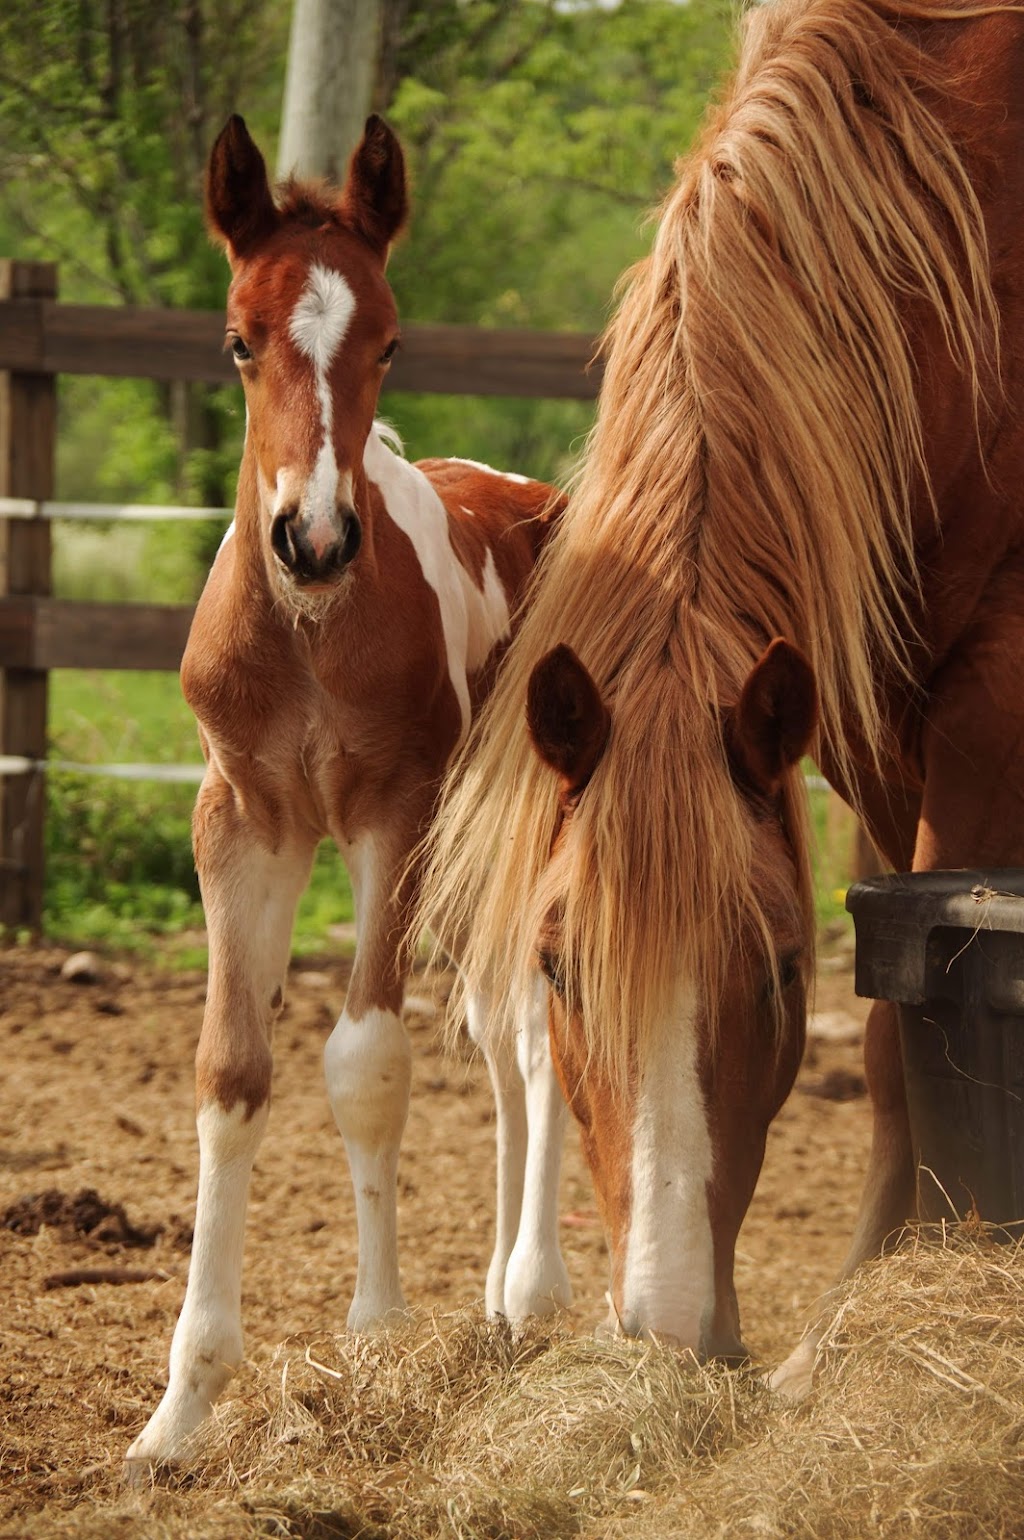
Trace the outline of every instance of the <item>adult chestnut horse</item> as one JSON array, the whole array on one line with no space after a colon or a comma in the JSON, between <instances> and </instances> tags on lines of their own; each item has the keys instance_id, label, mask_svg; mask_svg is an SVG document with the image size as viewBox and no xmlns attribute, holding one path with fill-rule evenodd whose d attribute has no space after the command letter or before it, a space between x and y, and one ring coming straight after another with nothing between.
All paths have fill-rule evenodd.
<instances>
[{"instance_id":1,"label":"adult chestnut horse","mask_svg":"<svg viewBox=\"0 0 1024 1540\"><path fill-rule=\"evenodd\" d=\"M351 874L357 914L357 947L346 1006L324 1052L328 1092L353 1172L359 1235L358 1280L347 1324L361 1329L403 1307L397 1256L396 1171L410 1092L410 1048L399 1012L410 955L402 941L417 881L409 860L431 816L442 774L485 691L537 552L562 501L546 486L458 459L406 464L374 421L378 396L398 339L398 315L384 272L390 247L407 214L401 146L381 119L370 118L343 190L288 182L273 199L261 154L236 116L213 146L207 181L207 220L231 262L226 336L245 390L247 423L235 518L199 602L182 667L183 690L198 718L207 768L194 816L194 844L209 934L209 988L196 1064L200 1168L195 1233L186 1296L173 1340L167 1394L127 1457L137 1463L171 1458L205 1415L242 1357L240 1295L245 1204L251 1168L268 1116L273 1022L281 1009L294 911L322 836L336 840ZM545 988L538 974L524 995L518 1043L491 1051L484 991L470 999L470 1028L484 1046L498 1098L499 1182L498 1237L486 1287L489 1310L519 1316L570 1300L554 1209L564 1107L548 1053Z\"/></svg>"},{"instance_id":2,"label":"adult chestnut horse","mask_svg":"<svg viewBox=\"0 0 1024 1540\"><path fill-rule=\"evenodd\" d=\"M553 983L551 1038L565 1092L580 1122L610 1241L613 1309L623 1330L662 1334L703 1353L742 1354L733 1272L735 1240L759 1173L768 1125L790 1089L802 1053L814 931L800 757L810 749L897 869L1020 864L1024 852L1024 16L1018 11L895 0L777 0L749 12L736 78L664 204L651 255L634 269L610 332L600 412L577 492L545 558L529 612L437 825L425 912L435 925L466 927L468 974L522 982L540 957ZM914 1207L915 1179L893 1009L874 1006L865 1044L875 1135L849 1269L874 1252ZM800 1389L814 1355L811 1342L778 1379Z\"/></svg>"}]
</instances>

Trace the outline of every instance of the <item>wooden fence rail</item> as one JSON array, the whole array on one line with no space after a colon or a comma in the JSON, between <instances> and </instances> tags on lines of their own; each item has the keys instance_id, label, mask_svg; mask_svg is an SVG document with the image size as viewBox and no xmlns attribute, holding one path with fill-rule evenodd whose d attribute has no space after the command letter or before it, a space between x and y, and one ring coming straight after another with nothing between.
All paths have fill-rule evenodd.
<instances>
[{"instance_id":1,"label":"wooden fence rail","mask_svg":"<svg viewBox=\"0 0 1024 1540\"><path fill-rule=\"evenodd\" d=\"M223 350L223 313L71 305L58 303L57 269L52 263L0 262L0 498L20 500L0 522L0 760L26 767L0 777L0 929L40 928L43 902L48 671L57 668L174 670L179 666L192 614L191 606L73 603L52 598L50 509L39 508L53 498L56 437L56 377L64 373L217 384L236 383L238 371ZM601 383L595 338L581 334L479 329L465 326L407 325L386 385L389 391L539 398L593 399Z\"/></svg>"}]
</instances>

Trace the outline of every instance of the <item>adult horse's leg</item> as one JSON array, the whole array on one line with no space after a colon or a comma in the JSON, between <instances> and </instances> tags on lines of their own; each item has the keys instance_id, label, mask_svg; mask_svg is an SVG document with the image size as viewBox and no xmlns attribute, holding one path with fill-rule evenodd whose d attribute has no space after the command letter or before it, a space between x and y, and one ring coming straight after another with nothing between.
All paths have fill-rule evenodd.
<instances>
[{"instance_id":1,"label":"adult horse's leg","mask_svg":"<svg viewBox=\"0 0 1024 1540\"><path fill-rule=\"evenodd\" d=\"M185 1299L172 1340L167 1390L148 1424L128 1450L127 1461L139 1465L173 1458L204 1418L242 1359L241 1284L245 1214L251 1167L267 1122L272 1070L271 1031L281 1007L295 905L309 877L314 842L280 837L277 850L270 850L267 834L241 812L231 788L211 769L201 787L194 820L195 847L208 930L209 972L207 999L196 1059L197 1123L200 1153L196 1220Z\"/></svg>"},{"instance_id":2,"label":"adult horse's leg","mask_svg":"<svg viewBox=\"0 0 1024 1540\"><path fill-rule=\"evenodd\" d=\"M915 1212L915 1173L899 1043L897 1007L889 1002L875 1001L869 1014L865 1037L865 1070L872 1108L872 1141L854 1236L836 1284L843 1282L866 1260L879 1254L887 1237L900 1228ZM817 1303L815 1321L787 1359L769 1376L770 1387L788 1399L801 1400L810 1392L818 1349L829 1312L831 1289Z\"/></svg>"},{"instance_id":3,"label":"adult horse's leg","mask_svg":"<svg viewBox=\"0 0 1024 1540\"><path fill-rule=\"evenodd\" d=\"M879 1253L886 1239L914 1213L915 1175L898 1032L898 1011L890 1002L876 1001L869 1012L865 1034L865 1072L872 1108L872 1141L855 1231L837 1283L846 1280L862 1262ZM873 784L860 788L866 823L874 842L896 869L906 870L912 862L920 809L917 797ZM828 1316L831 1289L818 1301L814 1322L788 1357L769 1377L770 1387L788 1399L801 1400L810 1392L818 1348Z\"/></svg>"},{"instance_id":4,"label":"adult horse's leg","mask_svg":"<svg viewBox=\"0 0 1024 1540\"><path fill-rule=\"evenodd\" d=\"M400 1014L407 962L403 943L408 911L408 879L403 884L403 873L414 837L388 851L382 838L343 848L353 885L357 924L357 951L345 1007L324 1049L325 1078L332 1110L348 1156L355 1197L358 1234L357 1281L346 1323L351 1330L365 1330L406 1307L399 1277L397 1230L397 1175L400 1144L408 1113L411 1079L411 1048Z\"/></svg>"},{"instance_id":5,"label":"adult horse's leg","mask_svg":"<svg viewBox=\"0 0 1024 1540\"><path fill-rule=\"evenodd\" d=\"M497 1026L493 1000L487 991L478 991L467 1002L468 1031L485 1056L496 1101L497 1185L496 1243L487 1275L486 1304L488 1315L520 1320L532 1315L545 1315L572 1302L572 1291L559 1244L557 1202L566 1109L551 1057L548 1032L547 989L540 975L516 1012L514 1049Z\"/></svg>"}]
</instances>

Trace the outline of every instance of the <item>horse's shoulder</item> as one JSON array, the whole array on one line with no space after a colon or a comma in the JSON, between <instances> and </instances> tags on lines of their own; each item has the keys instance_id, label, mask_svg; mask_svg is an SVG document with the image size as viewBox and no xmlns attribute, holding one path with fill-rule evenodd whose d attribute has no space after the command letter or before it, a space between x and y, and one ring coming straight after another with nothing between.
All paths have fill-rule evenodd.
<instances>
[{"instance_id":1,"label":"horse's shoulder","mask_svg":"<svg viewBox=\"0 0 1024 1540\"><path fill-rule=\"evenodd\" d=\"M253 724L275 715L295 698L295 637L267 596L254 597L238 574L232 541L225 541L217 555L195 610L181 666L182 691L199 722L218 738L226 735L233 741L245 736Z\"/></svg>"}]
</instances>

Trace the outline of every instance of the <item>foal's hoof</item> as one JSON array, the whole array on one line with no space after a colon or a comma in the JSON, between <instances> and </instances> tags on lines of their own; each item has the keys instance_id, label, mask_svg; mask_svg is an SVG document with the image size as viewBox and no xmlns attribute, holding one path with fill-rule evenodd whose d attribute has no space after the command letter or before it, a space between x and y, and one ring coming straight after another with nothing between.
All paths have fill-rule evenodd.
<instances>
[{"instance_id":1,"label":"foal's hoof","mask_svg":"<svg viewBox=\"0 0 1024 1540\"><path fill-rule=\"evenodd\" d=\"M149 1459L133 1457L130 1449L123 1464L123 1480L125 1485L132 1490L142 1490L150 1487L154 1484L156 1473L159 1468L168 1468L164 1465L159 1466Z\"/></svg>"},{"instance_id":2,"label":"foal's hoof","mask_svg":"<svg viewBox=\"0 0 1024 1540\"><path fill-rule=\"evenodd\" d=\"M567 1271L560 1257L552 1262L545 1261L540 1266L532 1258L525 1267L517 1267L515 1253L513 1253L504 1281L504 1313L511 1322L518 1323L532 1317L544 1318L572 1307L573 1293Z\"/></svg>"},{"instance_id":3,"label":"foal's hoof","mask_svg":"<svg viewBox=\"0 0 1024 1540\"><path fill-rule=\"evenodd\" d=\"M811 1394L817 1357L817 1342L812 1336L802 1340L785 1361L766 1377L766 1384L773 1393L794 1404L804 1400Z\"/></svg>"}]
</instances>

